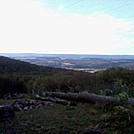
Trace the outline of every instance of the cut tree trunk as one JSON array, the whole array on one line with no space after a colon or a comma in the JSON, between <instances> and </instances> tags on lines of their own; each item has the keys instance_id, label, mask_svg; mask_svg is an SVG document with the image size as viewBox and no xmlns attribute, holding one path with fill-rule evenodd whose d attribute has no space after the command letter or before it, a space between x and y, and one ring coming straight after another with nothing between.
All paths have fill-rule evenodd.
<instances>
[{"instance_id":1,"label":"cut tree trunk","mask_svg":"<svg viewBox=\"0 0 134 134\"><path fill-rule=\"evenodd\" d=\"M80 93L70 93L54 92L47 92L48 97L49 96L58 98L67 100L81 102L85 102L93 104L98 103L103 104L107 103L108 104L113 104L117 105L121 103L116 97L108 96L98 95L86 92ZM129 104L133 106L134 106L134 98L129 98L128 100L128 104Z\"/></svg>"},{"instance_id":2,"label":"cut tree trunk","mask_svg":"<svg viewBox=\"0 0 134 134\"><path fill-rule=\"evenodd\" d=\"M47 98L45 97L36 97L37 100L46 101L53 102L51 103L56 103L64 105L66 105L70 106L71 105L76 106L77 104L75 102L61 99L54 98L50 97L52 98L48 97Z\"/></svg>"}]
</instances>

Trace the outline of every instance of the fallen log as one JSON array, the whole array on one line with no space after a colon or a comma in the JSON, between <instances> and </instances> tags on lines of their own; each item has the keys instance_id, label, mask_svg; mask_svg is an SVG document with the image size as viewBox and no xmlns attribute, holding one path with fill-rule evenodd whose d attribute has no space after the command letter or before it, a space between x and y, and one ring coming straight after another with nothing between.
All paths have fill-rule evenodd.
<instances>
[{"instance_id":1,"label":"fallen log","mask_svg":"<svg viewBox=\"0 0 134 134\"><path fill-rule=\"evenodd\" d=\"M69 101L61 99L54 98L46 97L37 97L34 99L44 101L48 101L54 103L65 105L72 106L76 106L77 104L75 102L71 101Z\"/></svg>"},{"instance_id":2,"label":"fallen log","mask_svg":"<svg viewBox=\"0 0 134 134\"><path fill-rule=\"evenodd\" d=\"M62 99L74 101L81 102L87 102L93 104L98 103L103 104L107 103L108 104L113 104L117 105L121 103L119 99L116 97L108 96L98 95L86 92L80 93L70 93L54 92L47 92L47 95L51 96L49 97L54 97ZM128 100L128 104L129 104L133 106L134 106L134 98L129 98Z\"/></svg>"},{"instance_id":3,"label":"fallen log","mask_svg":"<svg viewBox=\"0 0 134 134\"><path fill-rule=\"evenodd\" d=\"M47 101L55 103L55 100L53 98L47 97L41 97L39 96L34 98L37 100L43 101Z\"/></svg>"}]
</instances>

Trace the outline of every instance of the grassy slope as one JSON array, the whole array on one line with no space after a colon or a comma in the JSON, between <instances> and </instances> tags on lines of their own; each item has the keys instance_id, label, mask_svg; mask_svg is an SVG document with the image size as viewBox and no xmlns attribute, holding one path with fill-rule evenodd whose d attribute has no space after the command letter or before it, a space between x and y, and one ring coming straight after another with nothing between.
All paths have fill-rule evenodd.
<instances>
[{"instance_id":1,"label":"grassy slope","mask_svg":"<svg viewBox=\"0 0 134 134\"><path fill-rule=\"evenodd\" d=\"M0 121L0 133L3 134L83 134L84 131L88 128L96 128L104 130L107 134L123 134L121 133L127 134L125 133L133 134L134 132L133 124L134 122L134 108L130 107L120 107L122 108L115 111L114 112L115 108L110 109L106 109L103 107L99 105L93 105L85 103L78 103L78 105L76 106L66 106L57 104L49 105L36 109L34 109L26 111L16 112L16 117L7 121ZM10 101L6 101L0 100L0 104L2 104L6 103L7 104L12 102ZM131 112L127 111L131 110Z\"/></svg>"},{"instance_id":2,"label":"grassy slope","mask_svg":"<svg viewBox=\"0 0 134 134\"><path fill-rule=\"evenodd\" d=\"M55 104L52 106L47 106L42 108L30 110L28 111L17 112L16 116L15 120L14 118L11 122L5 122L1 123L0 128L0 133L14 132L33 133L41 133L39 134L46 133L61 133L65 134L64 133L70 134L71 133L75 134L80 133L86 128L87 128L93 124L95 124L99 121L102 114L103 113L104 114L102 110L98 109L94 106L92 106L89 104L80 104L79 102L78 106L66 106Z\"/></svg>"},{"instance_id":3,"label":"grassy slope","mask_svg":"<svg viewBox=\"0 0 134 134\"><path fill-rule=\"evenodd\" d=\"M105 130L106 134L119 134L126 133L133 134L134 132L134 126L133 128L134 120L134 108L127 106L116 109L118 107L107 109L109 107L104 107L97 104L93 105L85 103L76 103L79 105L75 106L66 106L57 104L49 105L36 109L25 111L16 112L16 117L7 121L0 121L0 133L3 134L56 134L83 134L82 132L86 129L91 127ZM10 104L14 101L13 100L9 100L5 101L4 100L0 100L0 104Z\"/></svg>"}]
</instances>

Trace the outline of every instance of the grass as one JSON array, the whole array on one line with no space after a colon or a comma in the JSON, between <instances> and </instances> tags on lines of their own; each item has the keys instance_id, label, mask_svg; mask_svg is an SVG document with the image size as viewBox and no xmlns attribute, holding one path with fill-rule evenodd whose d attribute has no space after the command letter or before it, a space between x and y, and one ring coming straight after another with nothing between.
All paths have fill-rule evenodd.
<instances>
[{"instance_id":1,"label":"grass","mask_svg":"<svg viewBox=\"0 0 134 134\"><path fill-rule=\"evenodd\" d=\"M1 120L0 125L0 134L5 134L9 133L18 134L82 134L83 131L87 128L93 127L98 125L105 124L102 128L106 129L108 134L114 134L116 131L116 129L112 128L109 129L106 125L107 123L107 119L111 119L110 118L112 112L108 110L104 110L104 109L97 105L92 105L84 103L78 103L78 105L76 106L66 106L58 104L49 105L44 107L39 108L26 111L16 112L16 117L13 119L6 121L2 122ZM0 103L1 105L5 101L1 100L0 99ZM6 104L10 102L6 100L6 103ZM119 133L120 132L119 130L117 134ZM115 122L110 122L113 123Z\"/></svg>"},{"instance_id":2,"label":"grass","mask_svg":"<svg viewBox=\"0 0 134 134\"><path fill-rule=\"evenodd\" d=\"M86 128L87 128L93 124L97 123L98 122L103 111L97 109L89 104L82 104L80 103L76 106L65 106L57 104L55 104L52 106L48 106L37 109L33 109L28 111L25 111L17 112L15 118L9 122L1 122L0 125L0 133L5 133L9 131L25 133L32 134L37 133L35 134L49 133L53 134L57 133L70 134L70 133L74 134L81 133Z\"/></svg>"}]
</instances>

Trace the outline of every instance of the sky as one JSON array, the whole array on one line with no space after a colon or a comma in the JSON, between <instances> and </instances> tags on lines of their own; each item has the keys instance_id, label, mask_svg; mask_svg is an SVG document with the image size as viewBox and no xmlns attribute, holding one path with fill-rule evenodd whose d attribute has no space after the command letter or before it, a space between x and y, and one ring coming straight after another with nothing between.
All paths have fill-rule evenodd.
<instances>
[{"instance_id":1,"label":"sky","mask_svg":"<svg viewBox=\"0 0 134 134\"><path fill-rule=\"evenodd\" d=\"M34 53L57 54L117 54L121 54L134 55L134 0L0 0L0 53Z\"/></svg>"}]
</instances>

